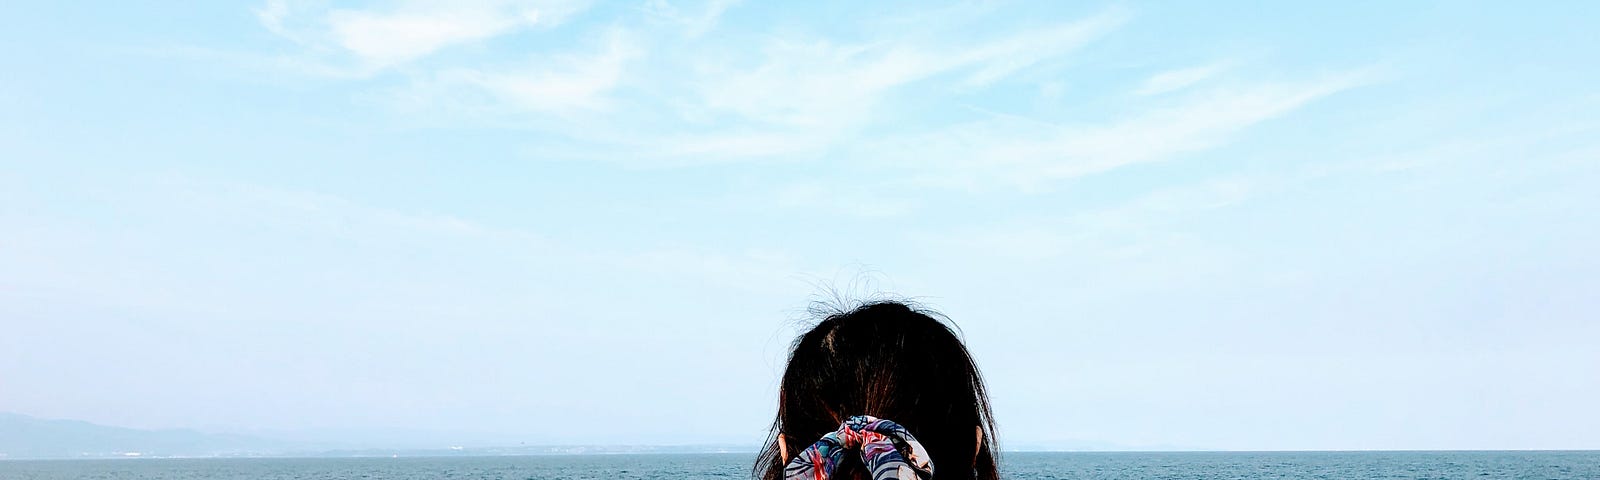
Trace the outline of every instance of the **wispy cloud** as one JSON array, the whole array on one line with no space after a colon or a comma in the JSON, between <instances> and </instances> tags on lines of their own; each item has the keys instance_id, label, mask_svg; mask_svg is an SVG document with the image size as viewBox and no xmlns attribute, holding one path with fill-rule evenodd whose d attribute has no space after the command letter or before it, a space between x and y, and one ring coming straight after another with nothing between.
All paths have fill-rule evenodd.
<instances>
[{"instance_id":1,"label":"wispy cloud","mask_svg":"<svg viewBox=\"0 0 1600 480\"><path fill-rule=\"evenodd\" d=\"M921 245L954 258L979 258L1030 262L1065 259L1080 265L1122 265L1155 249L1177 247L1188 241L1168 226L1171 220L1203 211L1226 208L1246 201L1280 179L1241 177L1220 177L1189 185L1160 189L1121 203L1066 212L1058 215L1003 219L969 228L917 237Z\"/></svg>"},{"instance_id":2,"label":"wispy cloud","mask_svg":"<svg viewBox=\"0 0 1600 480\"><path fill-rule=\"evenodd\" d=\"M822 38L790 33L768 38L761 43L754 63L744 62L747 54L714 50L687 57L670 45L651 45L661 53L641 75L651 75L649 92L624 92L627 86L618 87L619 111L634 112L629 119L615 117L594 121L607 127L576 133L595 148L613 149L612 157L665 165L714 163L824 154L848 142L855 134L884 120L881 112L893 107L896 90L922 81L941 89L981 89L1032 66L1063 56L1118 28L1130 15L1114 8L1080 20L1052 23L955 45L947 39L913 38L878 34L861 42L841 43ZM656 36L656 43L676 41ZM626 136L605 131L627 131Z\"/></svg>"},{"instance_id":3,"label":"wispy cloud","mask_svg":"<svg viewBox=\"0 0 1600 480\"><path fill-rule=\"evenodd\" d=\"M269 0L266 4L254 10L255 15L264 28L277 35L299 41L294 33L285 27L284 22L292 14L290 0Z\"/></svg>"},{"instance_id":4,"label":"wispy cloud","mask_svg":"<svg viewBox=\"0 0 1600 480\"><path fill-rule=\"evenodd\" d=\"M1085 17L957 38L879 29L851 42L789 31L762 38L754 46L716 45L705 51L686 49L734 3L714 0L689 11L659 0L641 10L672 29L690 28L689 36L622 21L604 28L599 44L572 50L520 54L521 61L454 65L439 61L407 73L411 81L396 90L396 98L407 106L493 113L571 140L571 145L543 144L540 151L565 156L663 164L704 163L839 153L877 163L903 163L930 183L966 186L1007 184L1028 187L1220 146L1238 132L1365 81L1359 73L1341 74L1304 82L1233 84L1179 97L1172 94L1217 78L1234 66L1229 60L1159 73L1147 79L1135 92L1152 98L1159 106L1114 113L1103 123L1067 123L1053 116L1005 116L973 121L954 116L912 129L888 128L887 120L904 106L901 91L911 89L951 92L989 91L1020 72L1056 61L1121 28L1133 15L1113 7ZM351 52L376 68L408 62L457 44L474 42L549 20L548 6L502 1L478 0L454 3L406 3L384 10L336 10L323 13L335 49ZM290 32L283 19L302 16L289 4L274 1L257 13L272 31ZM919 21L958 26L971 21L972 8L919 16ZM858 141L861 132L882 128L895 132L868 143Z\"/></svg>"},{"instance_id":5,"label":"wispy cloud","mask_svg":"<svg viewBox=\"0 0 1600 480\"><path fill-rule=\"evenodd\" d=\"M571 1L459 0L455 1L415 0L399 2L386 9L330 9L292 3L288 0L272 0L254 11L263 27L308 49L308 54L317 55L336 53L354 59L350 69L368 74L429 56L449 47L479 42L537 24L556 25L587 6L587 2Z\"/></svg>"},{"instance_id":6,"label":"wispy cloud","mask_svg":"<svg viewBox=\"0 0 1600 480\"><path fill-rule=\"evenodd\" d=\"M986 86L1024 69L1081 48L1090 42L1113 32L1127 22L1133 16L1125 10L1118 8L1111 8L1090 17L1071 23L1025 31L978 45L957 55L958 65L963 67L966 62L971 62L977 66L976 70L965 79L967 86Z\"/></svg>"},{"instance_id":7,"label":"wispy cloud","mask_svg":"<svg viewBox=\"0 0 1600 480\"><path fill-rule=\"evenodd\" d=\"M531 25L539 19L537 11L530 9L507 9L478 5L479 8L418 8L389 12L376 12L352 10L332 11L327 18L331 35L337 45L359 57L367 66L381 67L402 63L428 55L448 46L486 39L524 25Z\"/></svg>"},{"instance_id":8,"label":"wispy cloud","mask_svg":"<svg viewBox=\"0 0 1600 480\"><path fill-rule=\"evenodd\" d=\"M649 0L645 6L645 11L663 21L681 26L686 37L692 38L701 36L716 26L724 12L740 3L743 0L707 0L697 12L686 11L668 0Z\"/></svg>"},{"instance_id":9,"label":"wispy cloud","mask_svg":"<svg viewBox=\"0 0 1600 480\"><path fill-rule=\"evenodd\" d=\"M487 92L493 102L529 111L562 114L580 110L597 110L606 108L611 102L606 95L620 84L629 62L643 55L644 51L623 30L615 29L607 33L596 51L555 56L535 61L533 66L502 69L464 67L446 70L435 74L429 87L446 89L469 88Z\"/></svg>"},{"instance_id":10,"label":"wispy cloud","mask_svg":"<svg viewBox=\"0 0 1600 480\"><path fill-rule=\"evenodd\" d=\"M971 187L979 187L996 183L1037 187L1048 181L1081 176L1135 164L1167 160L1177 155L1217 147L1251 126L1282 116L1318 99L1370 82L1371 76L1358 70L1299 83L1274 83L1216 89L1194 95L1175 105L1145 111L1129 118L1104 125L1069 125L1006 117L984 120L947 128L937 132L887 139L871 147L871 155L928 172L923 178L931 183Z\"/></svg>"},{"instance_id":11,"label":"wispy cloud","mask_svg":"<svg viewBox=\"0 0 1600 480\"><path fill-rule=\"evenodd\" d=\"M406 105L493 112L509 121L571 138L578 144L570 149L557 145L541 145L541 152L569 158L598 158L663 165L716 163L821 154L848 142L854 135L883 121L883 111L897 107L896 90L918 83L940 90L985 89L1023 70L1063 56L1115 30L1130 17L1127 12L1115 8L1084 18L999 33L960 43L946 38L907 37L875 32L864 40L846 43L792 32L762 38L753 53L749 47L728 45L689 50L683 36L636 25L611 25L598 51L530 54L529 66L482 65L447 67L417 77L396 96ZM656 15L679 15L671 6L654 5ZM705 9L725 8L725 4L711 3Z\"/></svg>"},{"instance_id":12,"label":"wispy cloud","mask_svg":"<svg viewBox=\"0 0 1600 480\"><path fill-rule=\"evenodd\" d=\"M942 45L921 40L886 38L864 43L838 44L824 40L775 39L763 48L763 61L751 69L729 64L702 64L696 83L704 107L771 125L815 129L853 127L866 122L891 89L952 72L967 71L961 84L979 87L989 85L1020 70L1081 47L1121 25L1129 15L1119 10L1110 10L1082 20L1015 32L962 46Z\"/></svg>"},{"instance_id":13,"label":"wispy cloud","mask_svg":"<svg viewBox=\"0 0 1600 480\"><path fill-rule=\"evenodd\" d=\"M1134 92L1139 95L1156 95L1175 91L1192 86L1211 78L1233 67L1233 62L1224 61L1200 66L1164 71L1151 76Z\"/></svg>"}]
</instances>

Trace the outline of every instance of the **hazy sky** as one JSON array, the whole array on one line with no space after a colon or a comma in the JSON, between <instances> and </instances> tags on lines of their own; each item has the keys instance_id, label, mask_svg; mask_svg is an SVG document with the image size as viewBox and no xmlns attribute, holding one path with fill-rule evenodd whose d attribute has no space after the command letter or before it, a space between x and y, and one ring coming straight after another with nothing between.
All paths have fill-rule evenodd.
<instances>
[{"instance_id":1,"label":"hazy sky","mask_svg":"<svg viewBox=\"0 0 1600 480\"><path fill-rule=\"evenodd\" d=\"M403 429L450 432L449 440L519 438L531 443L758 443L772 414L782 358L808 300L826 283L917 297L959 323L989 380L1004 444L1283 449L1600 448L1600 63L1596 2L1189 2L904 4L437 0L381 2L4 2L0 7L0 411L138 427L187 427L226 431Z\"/></svg>"}]
</instances>

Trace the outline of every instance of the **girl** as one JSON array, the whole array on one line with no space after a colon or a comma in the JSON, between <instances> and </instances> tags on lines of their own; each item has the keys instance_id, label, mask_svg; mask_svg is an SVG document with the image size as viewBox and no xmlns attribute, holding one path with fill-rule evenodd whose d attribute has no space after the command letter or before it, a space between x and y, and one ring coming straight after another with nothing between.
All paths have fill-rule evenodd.
<instances>
[{"instance_id":1,"label":"girl","mask_svg":"<svg viewBox=\"0 0 1600 480\"><path fill-rule=\"evenodd\" d=\"M998 480L994 423L980 372L960 339L936 314L901 302L871 302L847 312L835 311L795 341L780 386L778 412L767 441L754 466L755 477L763 480L844 479Z\"/></svg>"}]
</instances>

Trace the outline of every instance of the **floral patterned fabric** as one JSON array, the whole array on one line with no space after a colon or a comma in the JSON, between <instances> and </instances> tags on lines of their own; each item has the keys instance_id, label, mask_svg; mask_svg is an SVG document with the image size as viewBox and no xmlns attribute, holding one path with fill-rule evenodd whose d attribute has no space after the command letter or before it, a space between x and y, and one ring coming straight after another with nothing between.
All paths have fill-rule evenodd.
<instances>
[{"instance_id":1,"label":"floral patterned fabric","mask_svg":"<svg viewBox=\"0 0 1600 480\"><path fill-rule=\"evenodd\" d=\"M785 480L828 480L848 451L857 451L873 480L925 480L931 478L933 470L931 460L922 446L904 427L891 421L863 415L851 417L844 422L837 431L827 434L799 454L786 465L784 473Z\"/></svg>"}]
</instances>

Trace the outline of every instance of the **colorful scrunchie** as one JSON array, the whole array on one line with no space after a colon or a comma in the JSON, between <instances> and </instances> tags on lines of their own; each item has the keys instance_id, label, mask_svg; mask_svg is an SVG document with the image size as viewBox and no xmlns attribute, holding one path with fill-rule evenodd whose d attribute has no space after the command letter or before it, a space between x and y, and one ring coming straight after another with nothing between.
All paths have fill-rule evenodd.
<instances>
[{"instance_id":1,"label":"colorful scrunchie","mask_svg":"<svg viewBox=\"0 0 1600 480\"><path fill-rule=\"evenodd\" d=\"M828 480L848 450L857 450L873 480L926 480L932 477L933 466L927 453L919 442L902 426L889 420L862 415L851 417L841 424L839 430L827 434L792 459L784 469L784 480Z\"/></svg>"}]
</instances>

